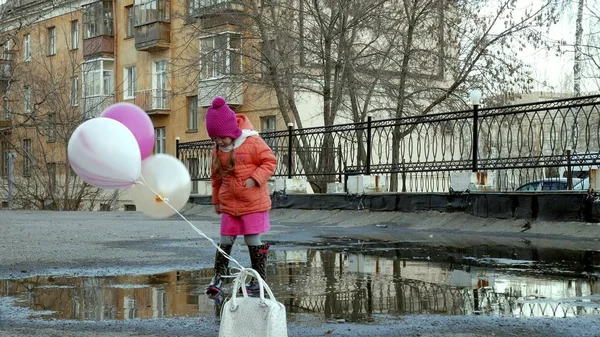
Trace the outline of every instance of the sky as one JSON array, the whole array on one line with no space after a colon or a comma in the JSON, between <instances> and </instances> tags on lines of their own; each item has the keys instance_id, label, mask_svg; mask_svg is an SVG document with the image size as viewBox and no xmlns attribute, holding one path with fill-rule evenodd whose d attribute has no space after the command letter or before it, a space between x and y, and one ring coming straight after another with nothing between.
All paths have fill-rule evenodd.
<instances>
[{"instance_id":1,"label":"sky","mask_svg":"<svg viewBox=\"0 0 600 337\"><path fill-rule=\"evenodd\" d=\"M532 66L533 74L537 81L535 91L573 92L573 68L574 48L568 46L574 44L575 40L575 25L577 6L574 0L572 6L563 12L560 22L549 30L545 35L546 37L556 41L565 41L566 46L560 47L567 52L557 56L556 50L534 50L531 48L523 52L522 56L526 62ZM586 4L587 8L584 9L584 21L583 23L584 35L588 34L593 31L600 32L600 25L590 17L591 10L595 10L597 16L600 12L600 1L594 0L586 0ZM591 81L584 81L582 84L582 92L599 92L598 84Z\"/></svg>"}]
</instances>

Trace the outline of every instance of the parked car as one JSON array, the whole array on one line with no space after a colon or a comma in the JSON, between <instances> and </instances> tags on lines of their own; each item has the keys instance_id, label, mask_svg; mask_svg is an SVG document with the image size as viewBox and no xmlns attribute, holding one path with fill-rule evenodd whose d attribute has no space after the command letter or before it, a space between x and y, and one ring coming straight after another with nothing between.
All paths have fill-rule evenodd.
<instances>
[{"instance_id":1,"label":"parked car","mask_svg":"<svg viewBox=\"0 0 600 337\"><path fill-rule=\"evenodd\" d=\"M568 190L568 183L566 178L547 178L530 182L520 186L514 191L521 192L543 191L560 190ZM572 178L573 182L574 189L582 180L577 178ZM583 189L581 186L577 189Z\"/></svg>"}]
</instances>

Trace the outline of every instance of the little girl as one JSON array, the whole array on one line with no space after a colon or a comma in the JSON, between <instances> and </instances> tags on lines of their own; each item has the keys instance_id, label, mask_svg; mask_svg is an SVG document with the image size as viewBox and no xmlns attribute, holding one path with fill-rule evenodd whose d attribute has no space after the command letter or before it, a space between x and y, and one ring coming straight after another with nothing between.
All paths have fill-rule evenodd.
<instances>
[{"instance_id":1,"label":"little girl","mask_svg":"<svg viewBox=\"0 0 600 337\"><path fill-rule=\"evenodd\" d=\"M216 145L212 155L211 177L212 183L212 200L216 213L221 215L220 248L229 255L237 236L242 234L249 251L252 268L256 270L262 278L266 280L266 266L269 244L263 244L259 235L270 229L269 211L272 207L267 182L275 171L277 161L270 148L253 128L246 116L240 114L236 115L228 106L222 97L215 97L206 114L206 126L208 134ZM214 267L215 274L205 291L211 298L221 294L222 278L227 272L229 260L217 250ZM247 286L248 291L253 292L258 291L258 283L253 279Z\"/></svg>"}]
</instances>

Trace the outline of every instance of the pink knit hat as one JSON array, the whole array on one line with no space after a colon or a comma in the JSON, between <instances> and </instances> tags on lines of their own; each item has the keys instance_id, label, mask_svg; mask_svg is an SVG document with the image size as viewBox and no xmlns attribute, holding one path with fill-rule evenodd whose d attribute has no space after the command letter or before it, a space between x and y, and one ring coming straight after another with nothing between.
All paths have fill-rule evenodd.
<instances>
[{"instance_id":1,"label":"pink knit hat","mask_svg":"<svg viewBox=\"0 0 600 337\"><path fill-rule=\"evenodd\" d=\"M235 112L228 107L224 98L219 96L218 96L213 99L211 107L207 108L206 119L206 128L210 138L221 137L229 137L233 139L239 138L242 132L237 123Z\"/></svg>"}]
</instances>

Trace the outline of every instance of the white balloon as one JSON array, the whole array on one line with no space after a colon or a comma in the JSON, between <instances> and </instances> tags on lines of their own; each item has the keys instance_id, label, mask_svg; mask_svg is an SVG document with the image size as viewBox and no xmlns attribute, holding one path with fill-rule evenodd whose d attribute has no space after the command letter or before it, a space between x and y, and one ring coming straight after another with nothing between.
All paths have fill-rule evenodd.
<instances>
[{"instance_id":1,"label":"white balloon","mask_svg":"<svg viewBox=\"0 0 600 337\"><path fill-rule=\"evenodd\" d=\"M113 189L126 188L132 185L139 178L141 169L141 156L137 142L131 131L123 124L113 119L99 117L87 121L78 126L69 140L68 147L68 159L73 170L83 181L100 188Z\"/></svg>"},{"instance_id":2,"label":"white balloon","mask_svg":"<svg viewBox=\"0 0 600 337\"><path fill-rule=\"evenodd\" d=\"M179 211L188 203L191 192L191 178L187 169L184 164L175 157L167 154L157 154L146 158L142 162L142 167L140 181L142 183L133 185L130 189L130 195L136 206L136 209L152 217L161 218L169 217L177 212L173 208ZM174 208L169 207L170 204Z\"/></svg>"}]
</instances>

